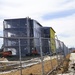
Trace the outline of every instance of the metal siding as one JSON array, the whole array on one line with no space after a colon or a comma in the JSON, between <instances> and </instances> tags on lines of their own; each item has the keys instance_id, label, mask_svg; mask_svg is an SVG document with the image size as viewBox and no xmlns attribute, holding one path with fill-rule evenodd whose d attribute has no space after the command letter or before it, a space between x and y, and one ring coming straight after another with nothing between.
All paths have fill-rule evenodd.
<instances>
[{"instance_id":1,"label":"metal siding","mask_svg":"<svg viewBox=\"0 0 75 75\"><path fill-rule=\"evenodd\" d=\"M35 47L38 51L40 55L40 48L39 43L40 43L39 39L41 36L41 25L38 24L40 23L37 23L34 19L33 23L33 27L34 39L34 49Z\"/></svg>"},{"instance_id":2,"label":"metal siding","mask_svg":"<svg viewBox=\"0 0 75 75\"><path fill-rule=\"evenodd\" d=\"M55 52L55 32L51 27L50 30L50 41L51 51L54 52Z\"/></svg>"}]
</instances>

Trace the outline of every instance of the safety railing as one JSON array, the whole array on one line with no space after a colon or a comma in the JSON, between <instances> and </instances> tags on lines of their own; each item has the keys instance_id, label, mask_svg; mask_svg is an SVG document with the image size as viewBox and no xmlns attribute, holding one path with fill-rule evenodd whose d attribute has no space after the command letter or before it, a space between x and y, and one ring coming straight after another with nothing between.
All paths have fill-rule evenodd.
<instances>
[{"instance_id":1,"label":"safety railing","mask_svg":"<svg viewBox=\"0 0 75 75\"><path fill-rule=\"evenodd\" d=\"M59 67L63 61L65 57L69 52L68 48L65 45L65 44L57 39L48 38L44 38L40 37L42 38L26 37L0 37L0 40L2 44L2 39L3 41L4 39L3 44L1 48L2 51L0 53L1 58L0 65L0 74L9 75L47 75L51 74L55 75L55 74L54 70L58 68L56 67ZM11 52L9 55L8 51L12 51ZM7 61L5 61L2 59L7 59ZM6 53L3 52L8 52Z\"/></svg>"}]
</instances>

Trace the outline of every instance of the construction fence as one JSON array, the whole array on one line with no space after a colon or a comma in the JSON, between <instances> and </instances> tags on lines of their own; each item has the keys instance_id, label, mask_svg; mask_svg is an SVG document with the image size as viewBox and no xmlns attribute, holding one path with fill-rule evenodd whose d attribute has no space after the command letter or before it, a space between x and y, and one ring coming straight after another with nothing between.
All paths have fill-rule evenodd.
<instances>
[{"instance_id":1,"label":"construction fence","mask_svg":"<svg viewBox=\"0 0 75 75\"><path fill-rule=\"evenodd\" d=\"M1 54L1 59L7 59L7 61L5 61L1 60L0 63L0 75L57 75L54 72L55 69L61 65L62 65L61 62L62 64L67 54L69 54L69 50L68 49L63 42L59 41L58 39L44 38L41 37L41 38L25 37L8 37L10 38L4 37L0 37L1 40L5 39L7 40L3 42L2 50L3 49L5 51L11 51L12 53L12 55L11 56L3 57Z\"/></svg>"}]
</instances>

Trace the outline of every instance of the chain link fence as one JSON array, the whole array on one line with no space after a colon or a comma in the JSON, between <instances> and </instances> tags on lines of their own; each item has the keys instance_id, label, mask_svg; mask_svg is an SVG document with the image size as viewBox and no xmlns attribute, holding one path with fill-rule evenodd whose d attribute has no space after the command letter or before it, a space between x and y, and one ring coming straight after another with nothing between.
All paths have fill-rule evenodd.
<instances>
[{"instance_id":1,"label":"chain link fence","mask_svg":"<svg viewBox=\"0 0 75 75\"><path fill-rule=\"evenodd\" d=\"M6 52L7 51L11 51L12 53L12 55L5 54L8 56L5 56L1 51L0 54L2 61L0 61L0 75L51 75L49 74L55 75L55 74L54 70L61 65L62 62L63 64L64 59L67 54L69 54L69 50L68 49L63 42L59 41L58 39L44 38L41 37L41 38L25 37L10 37L12 38L8 37L10 38L4 37L0 37L1 41L2 39L6 39L3 43L2 49ZM7 59L7 61L3 61L3 59Z\"/></svg>"}]
</instances>

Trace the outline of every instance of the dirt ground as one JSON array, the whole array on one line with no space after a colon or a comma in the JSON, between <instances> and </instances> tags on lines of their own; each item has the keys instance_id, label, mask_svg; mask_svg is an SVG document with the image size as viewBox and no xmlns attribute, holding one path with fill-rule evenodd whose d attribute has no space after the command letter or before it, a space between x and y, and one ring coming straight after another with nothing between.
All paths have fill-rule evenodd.
<instances>
[{"instance_id":1,"label":"dirt ground","mask_svg":"<svg viewBox=\"0 0 75 75\"><path fill-rule=\"evenodd\" d=\"M40 62L39 64L33 65L35 66L31 66L22 70L22 75L41 75L42 73L42 66ZM49 60L44 62L44 71L46 75L50 70L57 65L57 61L58 60L54 59L51 61ZM17 72L6 73L8 74L0 74L1 75L20 75L20 71L15 71ZM53 67L51 66L53 65ZM51 64L52 62L52 65Z\"/></svg>"},{"instance_id":2,"label":"dirt ground","mask_svg":"<svg viewBox=\"0 0 75 75\"><path fill-rule=\"evenodd\" d=\"M37 64L26 68L24 69L22 69L22 75L42 75L42 67L41 63ZM51 71L53 67L57 66L57 59L52 59L54 60L49 60L44 62L44 71L46 75L49 71ZM64 66L58 69L57 70L58 73L62 73L66 71L68 67L68 64L70 55L67 55L65 60L62 65ZM16 71L14 72L13 72L5 74L0 74L1 75L20 75L20 71ZM52 64L52 65L51 66L51 64Z\"/></svg>"},{"instance_id":3,"label":"dirt ground","mask_svg":"<svg viewBox=\"0 0 75 75\"><path fill-rule=\"evenodd\" d=\"M70 54L68 54L64 60L63 65L62 63L62 67L61 65L59 69L57 69L57 72L58 74L65 73L69 70L68 69L70 59L68 58L70 58Z\"/></svg>"}]
</instances>

